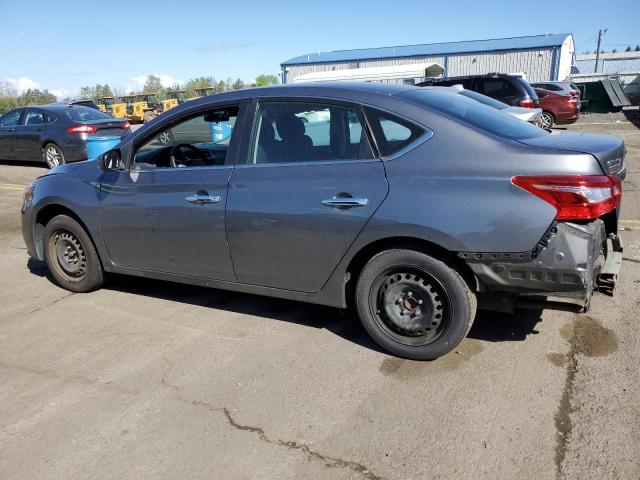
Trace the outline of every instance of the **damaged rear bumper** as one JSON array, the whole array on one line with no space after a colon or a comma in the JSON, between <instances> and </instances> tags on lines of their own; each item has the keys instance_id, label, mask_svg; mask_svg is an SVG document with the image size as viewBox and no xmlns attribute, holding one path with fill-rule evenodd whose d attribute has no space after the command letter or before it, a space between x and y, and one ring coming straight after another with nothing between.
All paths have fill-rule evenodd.
<instances>
[{"instance_id":1,"label":"damaged rear bumper","mask_svg":"<svg viewBox=\"0 0 640 480\"><path fill-rule=\"evenodd\" d=\"M481 287L486 292L501 292L515 296L554 297L578 300L586 310L593 292L599 290L612 294L622 261L622 244L618 236L613 234L607 236L604 222L600 219L584 224L562 222L554 223L533 251L513 254L499 253L460 253L459 257L467 263L480 281Z\"/></svg>"}]
</instances>

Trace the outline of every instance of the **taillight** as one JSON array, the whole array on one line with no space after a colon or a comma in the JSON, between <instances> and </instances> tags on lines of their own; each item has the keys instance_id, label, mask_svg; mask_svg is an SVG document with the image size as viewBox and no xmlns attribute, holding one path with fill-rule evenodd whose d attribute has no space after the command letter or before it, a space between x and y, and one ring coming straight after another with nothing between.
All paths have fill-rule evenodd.
<instances>
[{"instance_id":1,"label":"taillight","mask_svg":"<svg viewBox=\"0 0 640 480\"><path fill-rule=\"evenodd\" d=\"M122 129L126 130L130 129L130 123L127 121L126 121L122 123L121 126Z\"/></svg>"},{"instance_id":2,"label":"taillight","mask_svg":"<svg viewBox=\"0 0 640 480\"><path fill-rule=\"evenodd\" d=\"M68 133L76 134L85 133L94 133L97 131L97 127L94 125L77 125L67 128L66 131Z\"/></svg>"},{"instance_id":3,"label":"taillight","mask_svg":"<svg viewBox=\"0 0 640 480\"><path fill-rule=\"evenodd\" d=\"M580 175L576 176L516 176L512 178L512 183L533 194L557 208L556 220L591 220L599 217L615 209L620 203L622 193L621 180L617 177L610 177L602 175Z\"/></svg>"},{"instance_id":4,"label":"taillight","mask_svg":"<svg viewBox=\"0 0 640 480\"><path fill-rule=\"evenodd\" d=\"M519 102L520 106L524 108L534 108L535 106L534 100L530 98L526 98L528 99L524 99Z\"/></svg>"}]
</instances>

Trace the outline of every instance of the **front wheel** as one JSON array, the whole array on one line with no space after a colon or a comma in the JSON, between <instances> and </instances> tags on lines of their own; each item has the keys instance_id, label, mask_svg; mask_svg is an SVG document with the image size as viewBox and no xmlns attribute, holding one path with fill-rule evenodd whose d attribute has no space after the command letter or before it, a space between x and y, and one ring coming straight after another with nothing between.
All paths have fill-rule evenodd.
<instances>
[{"instance_id":1,"label":"front wheel","mask_svg":"<svg viewBox=\"0 0 640 480\"><path fill-rule=\"evenodd\" d=\"M56 144L52 143L48 143L43 147L42 151L42 155L43 159L47 165L49 169L56 167L56 166L65 164L66 162L64 154L60 148Z\"/></svg>"},{"instance_id":2,"label":"front wheel","mask_svg":"<svg viewBox=\"0 0 640 480\"><path fill-rule=\"evenodd\" d=\"M421 360L435 359L451 351L463 340L470 328L475 316L476 297L459 274L440 260L413 250L395 249L378 253L366 264L358 280L356 291L357 310L363 325L369 334L378 344L391 353L402 357Z\"/></svg>"},{"instance_id":3,"label":"front wheel","mask_svg":"<svg viewBox=\"0 0 640 480\"><path fill-rule=\"evenodd\" d=\"M49 221L44 228L43 242L45 262L56 283L63 288L75 292L87 292L97 289L102 285L104 276L100 260L92 241L82 226L74 219L66 215L58 215Z\"/></svg>"}]
</instances>

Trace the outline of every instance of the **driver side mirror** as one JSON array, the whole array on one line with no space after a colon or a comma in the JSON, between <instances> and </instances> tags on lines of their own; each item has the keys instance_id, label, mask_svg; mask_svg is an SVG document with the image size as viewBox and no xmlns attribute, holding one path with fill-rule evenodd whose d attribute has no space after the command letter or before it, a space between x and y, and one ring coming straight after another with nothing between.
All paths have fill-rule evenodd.
<instances>
[{"instance_id":1,"label":"driver side mirror","mask_svg":"<svg viewBox=\"0 0 640 480\"><path fill-rule=\"evenodd\" d=\"M103 170L124 170L124 162L122 161L120 152L118 149L114 149L108 151L103 154L100 160L100 165Z\"/></svg>"}]
</instances>

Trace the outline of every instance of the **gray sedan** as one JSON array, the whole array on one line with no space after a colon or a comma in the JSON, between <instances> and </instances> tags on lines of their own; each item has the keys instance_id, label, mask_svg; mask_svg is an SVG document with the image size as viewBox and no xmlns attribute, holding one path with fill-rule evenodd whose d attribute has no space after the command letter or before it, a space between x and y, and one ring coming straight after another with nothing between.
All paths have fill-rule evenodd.
<instances>
[{"instance_id":1,"label":"gray sedan","mask_svg":"<svg viewBox=\"0 0 640 480\"><path fill-rule=\"evenodd\" d=\"M109 272L162 279L353 309L372 338L392 354L417 359L432 359L451 351L467 334L478 307L508 310L524 301L542 306L549 295L577 304L586 311L594 289L613 288L623 248L616 233L626 150L621 140L611 136L566 133L554 135L458 94L443 90L391 85L346 83L290 86L242 90L198 99L173 109L124 139L119 146L95 160L59 166L26 188L22 210L23 232L29 255L45 261L55 282L70 291L85 292L100 288Z\"/></svg>"}]
</instances>

